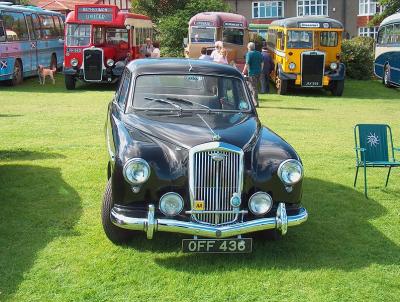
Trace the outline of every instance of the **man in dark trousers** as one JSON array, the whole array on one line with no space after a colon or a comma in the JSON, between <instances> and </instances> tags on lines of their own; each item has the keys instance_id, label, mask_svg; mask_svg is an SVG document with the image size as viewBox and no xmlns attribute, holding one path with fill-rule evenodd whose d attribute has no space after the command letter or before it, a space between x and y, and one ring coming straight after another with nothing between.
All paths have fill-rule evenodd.
<instances>
[{"instance_id":1,"label":"man in dark trousers","mask_svg":"<svg viewBox=\"0 0 400 302\"><path fill-rule=\"evenodd\" d=\"M270 80L270 75L272 71L273 71L275 66L271 56L270 55L266 47L262 47L263 66L263 70L260 78L261 86L261 93L268 93L270 92L270 88L269 84Z\"/></svg>"},{"instance_id":2,"label":"man in dark trousers","mask_svg":"<svg viewBox=\"0 0 400 302\"><path fill-rule=\"evenodd\" d=\"M253 99L255 106L258 107L258 85L260 77L263 67L263 58L260 52L255 49L255 43L251 42L247 44L248 51L246 57L246 62L245 66L243 70L243 75L248 74L248 78L249 86Z\"/></svg>"}]
</instances>

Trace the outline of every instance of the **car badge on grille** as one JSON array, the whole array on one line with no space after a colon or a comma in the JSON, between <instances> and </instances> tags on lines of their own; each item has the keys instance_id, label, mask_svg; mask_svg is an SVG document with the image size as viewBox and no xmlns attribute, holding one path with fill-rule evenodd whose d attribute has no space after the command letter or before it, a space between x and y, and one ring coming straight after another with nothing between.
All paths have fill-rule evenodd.
<instances>
[{"instance_id":1,"label":"car badge on grille","mask_svg":"<svg viewBox=\"0 0 400 302\"><path fill-rule=\"evenodd\" d=\"M213 138L213 141L219 141L221 139L220 135L216 134L214 134L212 138Z\"/></svg>"},{"instance_id":2,"label":"car badge on grille","mask_svg":"<svg viewBox=\"0 0 400 302\"><path fill-rule=\"evenodd\" d=\"M219 162L224 160L227 156L228 155L218 152L212 152L214 153L209 153L209 155L214 161Z\"/></svg>"}]
</instances>

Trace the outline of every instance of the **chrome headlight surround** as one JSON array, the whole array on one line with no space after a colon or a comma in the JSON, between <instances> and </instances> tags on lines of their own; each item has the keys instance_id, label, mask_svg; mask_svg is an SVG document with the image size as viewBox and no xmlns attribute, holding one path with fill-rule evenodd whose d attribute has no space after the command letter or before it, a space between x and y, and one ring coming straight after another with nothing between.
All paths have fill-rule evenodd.
<instances>
[{"instance_id":1,"label":"chrome headlight surround","mask_svg":"<svg viewBox=\"0 0 400 302\"><path fill-rule=\"evenodd\" d=\"M289 159L284 161L279 165L278 172L277 172L279 177L283 183L287 186L291 186L297 183L302 180L303 176L304 173L302 164L297 160L293 159Z\"/></svg>"},{"instance_id":2,"label":"chrome headlight surround","mask_svg":"<svg viewBox=\"0 0 400 302\"><path fill-rule=\"evenodd\" d=\"M338 64L336 62L332 62L330 65L330 67L332 70L336 70L338 68Z\"/></svg>"},{"instance_id":3,"label":"chrome headlight surround","mask_svg":"<svg viewBox=\"0 0 400 302\"><path fill-rule=\"evenodd\" d=\"M151 172L149 164L144 159L140 158L135 158L128 160L124 165L123 170L123 174L126 181L131 184L134 185L142 184L147 181L149 177ZM139 172L142 175L138 174L136 175L134 174Z\"/></svg>"},{"instance_id":4,"label":"chrome headlight surround","mask_svg":"<svg viewBox=\"0 0 400 302\"><path fill-rule=\"evenodd\" d=\"M77 59L76 58L72 58L70 61L71 66L76 67L78 64L79 63Z\"/></svg>"},{"instance_id":5,"label":"chrome headlight surround","mask_svg":"<svg viewBox=\"0 0 400 302\"><path fill-rule=\"evenodd\" d=\"M272 197L267 193L260 191L255 193L249 198L248 205L250 211L255 215L259 216L264 215L270 211L272 207L273 203Z\"/></svg>"},{"instance_id":6,"label":"chrome headlight surround","mask_svg":"<svg viewBox=\"0 0 400 302\"><path fill-rule=\"evenodd\" d=\"M288 66L290 70L294 70L296 68L296 64L293 62L291 62L291 64L290 62Z\"/></svg>"},{"instance_id":7,"label":"chrome headlight surround","mask_svg":"<svg viewBox=\"0 0 400 302\"><path fill-rule=\"evenodd\" d=\"M159 204L159 208L162 213L167 216L175 216L177 215L183 210L184 206L184 201L182 197L177 193L173 192L168 192L163 195L160 199Z\"/></svg>"},{"instance_id":8,"label":"chrome headlight surround","mask_svg":"<svg viewBox=\"0 0 400 302\"><path fill-rule=\"evenodd\" d=\"M112 59L108 59L107 62L106 61L108 67L112 67L114 64L114 60Z\"/></svg>"}]
</instances>

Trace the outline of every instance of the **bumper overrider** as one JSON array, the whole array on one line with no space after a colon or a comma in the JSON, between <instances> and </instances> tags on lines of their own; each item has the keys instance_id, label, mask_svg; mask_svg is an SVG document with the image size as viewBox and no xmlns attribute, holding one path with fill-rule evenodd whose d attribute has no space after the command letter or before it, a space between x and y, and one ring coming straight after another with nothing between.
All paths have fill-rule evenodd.
<instances>
[{"instance_id":1,"label":"bumper overrider","mask_svg":"<svg viewBox=\"0 0 400 302\"><path fill-rule=\"evenodd\" d=\"M248 233L272 229L276 229L280 231L282 235L285 235L288 227L299 225L307 220L308 214L305 208L300 208L298 214L294 215L288 216L286 210L285 203L279 203L275 217L262 218L249 221L233 223L228 225L219 226L215 226L193 222L181 221L173 219L155 218L155 208L153 204L149 204L147 214L147 218L140 218L130 217L124 214L116 206L112 210L110 216L112 223L118 227L131 230L144 231L147 235L147 239L152 239L155 231L178 233L197 236L213 238L225 238L232 237Z\"/></svg>"}]
</instances>

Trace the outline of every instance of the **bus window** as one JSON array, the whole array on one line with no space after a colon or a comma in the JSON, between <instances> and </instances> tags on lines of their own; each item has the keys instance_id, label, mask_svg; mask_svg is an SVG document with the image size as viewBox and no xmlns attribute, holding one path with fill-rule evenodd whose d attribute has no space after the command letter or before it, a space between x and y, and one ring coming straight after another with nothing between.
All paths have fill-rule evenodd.
<instances>
[{"instance_id":1,"label":"bus window","mask_svg":"<svg viewBox=\"0 0 400 302\"><path fill-rule=\"evenodd\" d=\"M55 26L55 32L57 33L58 37L63 37L63 33L64 34L61 29L60 20L58 17L59 16L53 16L53 18Z\"/></svg>"},{"instance_id":2,"label":"bus window","mask_svg":"<svg viewBox=\"0 0 400 302\"><path fill-rule=\"evenodd\" d=\"M330 47L334 47L338 45L338 33L336 32L321 32L320 35L320 44L321 46Z\"/></svg>"},{"instance_id":3,"label":"bus window","mask_svg":"<svg viewBox=\"0 0 400 302\"><path fill-rule=\"evenodd\" d=\"M61 29L62 37L64 37L64 30L65 32L64 25L64 21L63 20L60 16L58 17L59 19Z\"/></svg>"},{"instance_id":4,"label":"bus window","mask_svg":"<svg viewBox=\"0 0 400 302\"><path fill-rule=\"evenodd\" d=\"M267 42L267 46L268 46L274 49L275 47L276 49L276 30L271 29L269 30L268 31Z\"/></svg>"},{"instance_id":5,"label":"bus window","mask_svg":"<svg viewBox=\"0 0 400 302\"><path fill-rule=\"evenodd\" d=\"M24 14L22 13L12 12L7 11L3 12L3 20L7 38L8 41L28 40L29 38L28 30L26 24Z\"/></svg>"},{"instance_id":6,"label":"bus window","mask_svg":"<svg viewBox=\"0 0 400 302\"><path fill-rule=\"evenodd\" d=\"M283 32L278 32L277 35L277 46L276 48L280 50L284 50L284 36Z\"/></svg>"},{"instance_id":7,"label":"bus window","mask_svg":"<svg viewBox=\"0 0 400 302\"><path fill-rule=\"evenodd\" d=\"M48 15L39 15L40 20L41 24L42 36L44 39L48 39L57 38L59 34L58 30L56 30L54 22L52 16Z\"/></svg>"},{"instance_id":8,"label":"bus window","mask_svg":"<svg viewBox=\"0 0 400 302\"><path fill-rule=\"evenodd\" d=\"M32 16L30 15L26 15L26 19L29 32L30 36L31 41L32 40L35 40L35 34L33 29L33 25Z\"/></svg>"},{"instance_id":9,"label":"bus window","mask_svg":"<svg viewBox=\"0 0 400 302\"><path fill-rule=\"evenodd\" d=\"M90 34L91 26L88 24L68 24L67 27L67 34L66 45L69 46L85 46L89 45L90 41Z\"/></svg>"},{"instance_id":10,"label":"bus window","mask_svg":"<svg viewBox=\"0 0 400 302\"><path fill-rule=\"evenodd\" d=\"M3 25L3 21L0 20L0 42L4 42L6 41L6 37Z\"/></svg>"},{"instance_id":11,"label":"bus window","mask_svg":"<svg viewBox=\"0 0 400 302\"><path fill-rule=\"evenodd\" d=\"M106 30L106 42L107 44L116 45L124 44L127 45L128 43L128 32L126 29L110 28Z\"/></svg>"},{"instance_id":12,"label":"bus window","mask_svg":"<svg viewBox=\"0 0 400 302\"><path fill-rule=\"evenodd\" d=\"M287 48L304 49L311 49L313 46L313 35L311 31L296 31L292 30L288 32Z\"/></svg>"},{"instance_id":13,"label":"bus window","mask_svg":"<svg viewBox=\"0 0 400 302\"><path fill-rule=\"evenodd\" d=\"M394 24L393 37L392 39L393 43L397 44L400 43L400 23L396 23L398 24Z\"/></svg>"},{"instance_id":14,"label":"bus window","mask_svg":"<svg viewBox=\"0 0 400 302\"><path fill-rule=\"evenodd\" d=\"M243 29L229 28L224 28L223 35L223 42L235 44L239 45L243 45L244 31Z\"/></svg>"},{"instance_id":15,"label":"bus window","mask_svg":"<svg viewBox=\"0 0 400 302\"><path fill-rule=\"evenodd\" d=\"M105 33L104 35L105 29L101 27L95 27L94 30L94 39L93 37L94 42L92 42L96 45L101 45L105 43Z\"/></svg>"},{"instance_id":16,"label":"bus window","mask_svg":"<svg viewBox=\"0 0 400 302\"><path fill-rule=\"evenodd\" d=\"M215 42L215 36L216 28L206 27L208 28L200 27L192 27L191 30L191 34L190 38L192 43L206 43Z\"/></svg>"},{"instance_id":17,"label":"bus window","mask_svg":"<svg viewBox=\"0 0 400 302\"><path fill-rule=\"evenodd\" d=\"M35 35L36 39L41 39L41 28L39 19L37 15L36 14L32 14L33 28Z\"/></svg>"}]
</instances>

